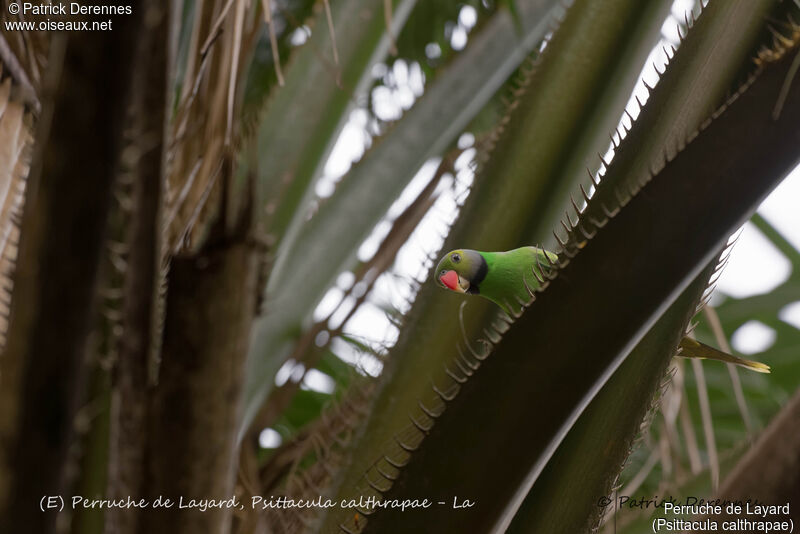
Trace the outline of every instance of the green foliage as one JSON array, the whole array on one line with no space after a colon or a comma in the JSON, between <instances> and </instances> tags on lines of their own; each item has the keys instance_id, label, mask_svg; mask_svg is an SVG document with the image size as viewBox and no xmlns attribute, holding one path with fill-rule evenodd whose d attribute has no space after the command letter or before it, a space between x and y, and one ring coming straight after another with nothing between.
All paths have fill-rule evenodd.
<instances>
[{"instance_id":1,"label":"green foliage","mask_svg":"<svg viewBox=\"0 0 800 534\"><path fill-rule=\"evenodd\" d=\"M437 67L445 65L459 52L452 49L449 37L452 33L453 29L458 26L458 16L463 6L467 5L475 8L478 14L478 26L497 10L497 6L492 4L487 8L485 4L479 0L430 0L418 3L397 38L397 55L419 63L427 77L433 78L437 73ZM439 53L438 57L432 57L428 52L428 47L431 43L438 46Z\"/></svg>"},{"instance_id":2,"label":"green foliage","mask_svg":"<svg viewBox=\"0 0 800 534\"><path fill-rule=\"evenodd\" d=\"M137 59L151 71L135 78L132 119L100 121L109 139L125 131L125 157L150 164L141 181L123 174L108 207L111 230L101 237L106 200L93 201L92 261L77 258L65 243L39 227L29 205L23 237L39 245L47 267L89 263L99 280L82 280L78 307L42 306L38 330L64 332L71 357L42 367L46 380L81 375L83 340L63 328L84 315L97 369L85 391L77 378L65 390L90 399L90 407L74 414L70 398L48 405L38 396L24 405L16 365L32 346L50 347L52 340L10 330L14 358L0 357L3 403L0 413L0 509L9 510L5 480L45 494L7 459L19 412L35 433L54 405L63 411L63 442L80 426L81 459L63 453L47 457L53 493L162 492L287 495L291 498L424 498L451 503L454 496L478 503L474 508L414 510L323 510L215 511L206 515L139 516L139 510L75 514L73 529L80 534L110 529L132 534L140 527L184 534L200 531L431 532L585 533L613 516L598 502L620 487L643 497L669 492L710 496L800 384L800 330L779 318L780 310L800 300L800 253L760 215L751 220L792 264L790 279L766 294L722 300L716 307L723 335L706 315L693 332L713 346L753 319L776 331L775 344L754 357L772 365L772 375L738 372L716 362L701 366L671 360L731 233L754 213L759 202L800 158L800 99L791 84L797 46L774 32L800 36L789 1L712 2L681 26L683 40L630 128L612 137L613 161L600 163L672 3L668 0L275 0L244 2L185 1L176 5L168 40L141 31ZM518 317L509 317L487 302L444 292L426 279L434 251L413 280L400 280L393 264L417 227L429 228L444 204L468 187L442 248L505 250L525 245L561 246L558 267ZM342 177L324 176L333 191L321 198L317 185L346 124L353 116L365 117L363 152ZM374 96L397 90L401 63L423 76L423 87L395 118L382 115ZM351 329L347 309L385 315L398 339ZM36 281L26 268L15 279L18 295L70 296L70 288ZM654 515L649 511L618 513L620 532L639 532ZM439 161L436 173L412 202L407 191L424 165ZM55 120L58 162L77 140ZM410 287L385 303L375 300L387 278ZM255 445L264 427L280 432L283 442L272 450ZM37 193L60 209L68 194L100 192L66 187L63 198L44 188ZM5 205L3 233L16 248L16 213ZM119 155L101 142L103 149L103 189ZM383 241L370 260L359 256L360 246L385 230ZM14 102L18 79L0 79L0 101ZM34 38L20 34L10 48L0 39L2 62ZM332 381L333 389L308 387L311 370ZM353 361L368 357L383 372L375 379ZM169 127L146 109L162 100ZM151 120L150 136L136 137L136 119ZM27 466L39 462L21 436ZM327 315L319 310L338 299L340 307ZM72 488L60 487L72 474L81 471ZM81 70L67 61L65 80ZM472 8L475 25L458 21ZM159 69L153 49L171 66Z\"/></svg>"},{"instance_id":3,"label":"green foliage","mask_svg":"<svg viewBox=\"0 0 800 534\"><path fill-rule=\"evenodd\" d=\"M586 245L564 251L570 259L499 342L488 332L497 349L490 357L476 356L473 362L481 368L457 375L441 389L439 407L428 408L435 414L422 423L412 453L391 451L390 465L408 462L393 475L383 477L392 484L383 494L389 500L406 495L428 494L438 501L452 490L449 484L458 479L458 490L481 501L482 507L463 510L458 515L430 510L402 520L414 528L451 528L487 531L506 528L523 498L566 434L600 388L666 308L710 262L731 233L755 210L760 202L800 161L796 148L800 134L793 124L800 119L800 97L777 118L772 118L773 99L791 68L788 56L758 75L749 87L730 100L707 126L655 176L639 185L644 192L623 200L618 214L592 225L581 220L571 232L591 234ZM400 520L399 510L376 509L365 531L375 533ZM503 462L480 462L496 443L503 443ZM453 443L470 441L471 448L444 459ZM757 125L761 138L753 143L742 124ZM680 224L679 219L697 220L702 216L705 222L701 229ZM681 247L655 245L652 236L685 244ZM749 147L747 155L722 157L733 147ZM626 257L631 269L623 273L617 268L615 258ZM613 334L602 319L612 312L616 325ZM482 432L475 434L468 421L483 420ZM770 161L770 165L755 165L744 160L755 154L759 162ZM531 415L529 406L548 407ZM535 345L529 344L530 332L537 332ZM726 197L714 194L725 186Z\"/></svg>"},{"instance_id":4,"label":"green foliage","mask_svg":"<svg viewBox=\"0 0 800 534\"><path fill-rule=\"evenodd\" d=\"M751 220L790 260L792 269L789 279L767 293L742 298L726 297L715 307L727 338L746 322L756 319L776 331L776 341L764 351L748 356L771 364L772 372L768 375L738 372L753 428L748 428L738 407L728 369L722 365L706 365L703 370L710 403L713 408L713 424L716 444L723 458L737 458L755 436L752 432L762 430L794 393L800 381L800 363L795 356L800 348L800 330L780 319L777 314L787 305L797 301L800 296L800 257L797 250L757 213ZM687 404L694 431L700 441L700 451L705 456L707 444L702 441L703 430L697 394L697 376L687 369L683 388L685 392L682 402ZM658 464L639 490L643 494L657 493L670 478ZM679 448L674 451L675 470L686 472L690 469L685 437L681 431ZM623 485L641 468L650 450L644 446L631 459L630 464L622 478ZM700 314L695 332L699 339L709 343L717 342L706 317ZM712 494L710 473L704 471L703 490L697 494ZM662 438L662 425L655 425L650 431L650 439L655 442ZM755 264L763 260L752 258Z\"/></svg>"},{"instance_id":5,"label":"green foliage","mask_svg":"<svg viewBox=\"0 0 800 534\"><path fill-rule=\"evenodd\" d=\"M281 243L268 285L267 315L273 310L280 311L259 324L251 350L251 367L247 423L251 420L270 387L269 376L275 373L290 349L287 333L294 333L305 326L314 307L340 271L354 267L356 250L426 160L447 150L467 125L475 117L544 35L547 18L556 2L536 0L524 11L526 34L523 40L511 32L513 22L509 14L500 9L475 37L472 45L445 67L440 76L426 88L426 92L408 113L382 136L357 164L343 177L333 196L325 201L311 220L305 221L305 211L300 209L293 214L296 233L289 229ZM293 123L297 136L318 135ZM286 152L273 147L274 158L288 158ZM281 111L286 104L274 104L278 109L277 113L291 113ZM280 170L270 166L272 180ZM301 111L316 121L316 116L308 110ZM292 93L284 91L283 97L291 101ZM313 191L307 191L304 198L313 198ZM291 150L297 155L303 146Z\"/></svg>"}]
</instances>

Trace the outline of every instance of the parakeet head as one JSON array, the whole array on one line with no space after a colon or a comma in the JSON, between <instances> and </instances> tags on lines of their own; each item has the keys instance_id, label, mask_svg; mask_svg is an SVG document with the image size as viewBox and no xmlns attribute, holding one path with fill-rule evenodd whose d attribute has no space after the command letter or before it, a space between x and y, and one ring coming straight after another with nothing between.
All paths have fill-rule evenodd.
<instances>
[{"instance_id":1,"label":"parakeet head","mask_svg":"<svg viewBox=\"0 0 800 534\"><path fill-rule=\"evenodd\" d=\"M479 294L479 284L485 277L488 269L486 261L479 252L467 249L457 249L446 254L439 262L434 274L436 282L444 288L461 293Z\"/></svg>"}]
</instances>

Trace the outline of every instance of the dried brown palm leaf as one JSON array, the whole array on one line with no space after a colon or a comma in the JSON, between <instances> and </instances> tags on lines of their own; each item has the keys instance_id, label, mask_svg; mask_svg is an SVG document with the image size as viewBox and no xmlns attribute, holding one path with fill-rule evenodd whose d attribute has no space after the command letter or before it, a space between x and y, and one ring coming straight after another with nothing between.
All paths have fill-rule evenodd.
<instances>
[{"instance_id":1,"label":"dried brown palm leaf","mask_svg":"<svg viewBox=\"0 0 800 534\"><path fill-rule=\"evenodd\" d=\"M45 66L49 47L49 33L42 31L30 31L22 28L0 34L0 63L4 64L6 69L10 71L16 82L32 95L40 88L43 70ZM28 22L23 14L12 15L4 8L0 14L0 23L21 24Z\"/></svg>"},{"instance_id":2,"label":"dried brown palm leaf","mask_svg":"<svg viewBox=\"0 0 800 534\"><path fill-rule=\"evenodd\" d=\"M280 86L284 86L284 79L282 71L276 33L274 27L272 13L272 7L271 0L262 0L262 6L264 13L264 18L267 25L268 29L273 61L275 66L276 77Z\"/></svg>"},{"instance_id":3,"label":"dried brown palm leaf","mask_svg":"<svg viewBox=\"0 0 800 534\"><path fill-rule=\"evenodd\" d=\"M0 122L0 346L4 346L7 326L7 317L9 312L10 294L13 283L12 276L17 254L17 245L19 238L19 221L30 161L29 154L33 139L31 130L33 121L30 109L15 96L15 81L9 77L2 81L3 71L0 63Z\"/></svg>"},{"instance_id":4,"label":"dried brown palm leaf","mask_svg":"<svg viewBox=\"0 0 800 534\"><path fill-rule=\"evenodd\" d=\"M184 78L170 137L168 154L166 207L164 223L165 253L169 255L184 250L191 250L202 241L208 231L208 222L220 212L225 184L220 183L221 172L226 162L232 162L240 130L238 118L241 99L241 84L263 19L255 15L256 5L230 0L219 0L215 2L203 1L197 3Z\"/></svg>"}]
</instances>

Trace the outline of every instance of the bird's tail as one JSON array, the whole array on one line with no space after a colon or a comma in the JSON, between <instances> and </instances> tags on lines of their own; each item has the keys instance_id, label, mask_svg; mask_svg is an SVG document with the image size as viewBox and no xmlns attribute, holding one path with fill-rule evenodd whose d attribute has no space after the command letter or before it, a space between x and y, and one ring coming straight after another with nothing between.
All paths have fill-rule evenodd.
<instances>
[{"instance_id":1,"label":"bird's tail","mask_svg":"<svg viewBox=\"0 0 800 534\"><path fill-rule=\"evenodd\" d=\"M741 358L713 348L690 338L684 337L679 344L682 349L681 355L688 358L711 359L730 363L741 366L760 373L770 373L770 367L763 363Z\"/></svg>"}]
</instances>

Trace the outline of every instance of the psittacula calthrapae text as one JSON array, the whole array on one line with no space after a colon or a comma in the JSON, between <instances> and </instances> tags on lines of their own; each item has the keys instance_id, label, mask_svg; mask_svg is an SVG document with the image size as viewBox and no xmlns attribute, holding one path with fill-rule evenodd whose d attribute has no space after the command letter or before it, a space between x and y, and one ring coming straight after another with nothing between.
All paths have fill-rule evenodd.
<instances>
[{"instance_id":1,"label":"psittacula calthrapae text","mask_svg":"<svg viewBox=\"0 0 800 534\"><path fill-rule=\"evenodd\" d=\"M479 295L490 300L499 306L507 313L521 309L521 303L530 301L529 291L538 289L547 272L554 267L558 259L556 254L537 247L527 246L504 252L483 252L467 249L457 249L446 254L440 261L435 271L435 281L444 288L460 293ZM685 357L717 360L736 364L758 372L769 372L770 368L765 364L740 358L715 349L685 336L680 343L682 350L681 355Z\"/></svg>"}]
</instances>

